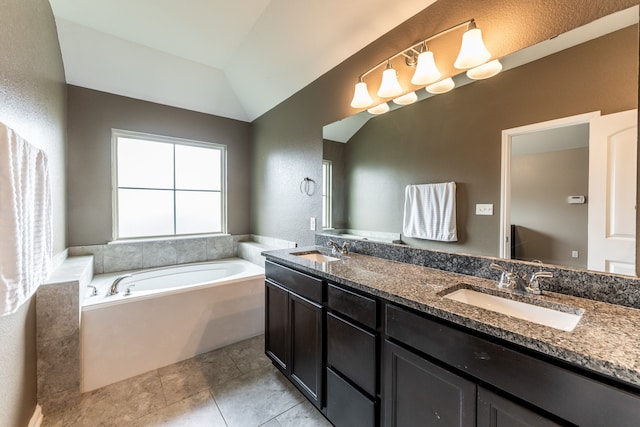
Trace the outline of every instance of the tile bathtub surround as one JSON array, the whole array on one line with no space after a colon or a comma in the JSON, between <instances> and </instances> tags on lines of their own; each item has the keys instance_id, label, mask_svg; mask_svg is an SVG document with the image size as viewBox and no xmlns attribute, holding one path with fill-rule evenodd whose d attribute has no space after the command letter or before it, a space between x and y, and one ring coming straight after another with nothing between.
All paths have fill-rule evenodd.
<instances>
[{"instance_id":1,"label":"tile bathtub surround","mask_svg":"<svg viewBox=\"0 0 640 427\"><path fill-rule=\"evenodd\" d=\"M361 254L460 274L498 281L501 273L490 268L490 263L496 263L527 275L540 270L542 265L536 263L481 256L458 254L387 243L346 239L317 234L315 238L316 245L325 247L330 239L341 243L348 240L350 251ZM631 277L553 266L545 264L542 269L553 273L553 278L540 280L541 289L548 291L614 304L640 309L640 279Z\"/></svg>"},{"instance_id":2,"label":"tile bathtub surround","mask_svg":"<svg viewBox=\"0 0 640 427\"><path fill-rule=\"evenodd\" d=\"M76 406L45 415L43 427L73 426L170 426L271 427L330 427L330 423L323 418L271 363L264 354L264 336L258 336L118 383L84 394Z\"/></svg>"},{"instance_id":3,"label":"tile bathtub surround","mask_svg":"<svg viewBox=\"0 0 640 427\"><path fill-rule=\"evenodd\" d=\"M132 242L121 242L99 245L77 246L68 248L71 257L92 255L94 259L94 268L95 274L160 267L171 265L201 262L238 256L238 241L250 239L250 235L221 235L219 236L175 238Z\"/></svg>"},{"instance_id":4,"label":"tile bathtub surround","mask_svg":"<svg viewBox=\"0 0 640 427\"><path fill-rule=\"evenodd\" d=\"M80 397L80 296L93 277L93 257L70 257L56 269L46 283L39 287L36 296L36 338L37 360L37 390L38 400L45 414L52 409L74 404Z\"/></svg>"},{"instance_id":5,"label":"tile bathtub surround","mask_svg":"<svg viewBox=\"0 0 640 427\"><path fill-rule=\"evenodd\" d=\"M283 248L294 248L298 245L295 242L255 235L251 235L246 241L242 240L238 242L238 256L241 258L260 266L264 268L264 263L265 259L262 253L264 251Z\"/></svg>"}]
</instances>

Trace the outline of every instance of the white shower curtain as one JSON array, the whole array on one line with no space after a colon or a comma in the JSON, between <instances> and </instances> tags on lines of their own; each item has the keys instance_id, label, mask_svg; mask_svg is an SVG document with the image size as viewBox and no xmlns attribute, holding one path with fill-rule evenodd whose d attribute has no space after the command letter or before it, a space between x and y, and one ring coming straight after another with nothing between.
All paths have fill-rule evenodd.
<instances>
[{"instance_id":1,"label":"white shower curtain","mask_svg":"<svg viewBox=\"0 0 640 427\"><path fill-rule=\"evenodd\" d=\"M28 300L47 277L51 268L52 248L52 224L50 186L47 159L45 153L31 145L10 128L0 122L0 316L14 313L24 302Z\"/></svg>"}]
</instances>

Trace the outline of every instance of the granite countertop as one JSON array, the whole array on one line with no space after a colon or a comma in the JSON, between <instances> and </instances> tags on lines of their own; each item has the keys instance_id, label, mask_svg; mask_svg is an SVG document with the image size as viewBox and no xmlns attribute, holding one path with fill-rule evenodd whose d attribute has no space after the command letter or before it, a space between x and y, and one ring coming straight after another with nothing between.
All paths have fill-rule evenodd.
<instances>
[{"instance_id":1,"label":"granite countertop","mask_svg":"<svg viewBox=\"0 0 640 427\"><path fill-rule=\"evenodd\" d=\"M640 323L640 310L546 291L540 296L526 296L551 304L560 304L584 310L583 316L573 331L567 332L490 311L442 297L443 291L463 284L496 290L498 282L354 253L344 256L335 254L340 260L321 264L291 254L316 250L331 256L330 251L323 247L311 246L269 251L262 253L270 260L382 298L530 349L632 385L640 388L640 334L637 328Z\"/></svg>"}]
</instances>

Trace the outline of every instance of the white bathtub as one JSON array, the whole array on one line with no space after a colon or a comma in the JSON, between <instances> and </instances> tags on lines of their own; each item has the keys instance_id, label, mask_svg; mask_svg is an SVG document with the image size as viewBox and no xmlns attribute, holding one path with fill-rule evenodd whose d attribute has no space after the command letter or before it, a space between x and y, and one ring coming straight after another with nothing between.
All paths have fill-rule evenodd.
<instances>
[{"instance_id":1,"label":"white bathtub","mask_svg":"<svg viewBox=\"0 0 640 427\"><path fill-rule=\"evenodd\" d=\"M96 275L92 283L98 290L98 296L92 296L89 289L83 302L81 318L81 346L82 392L89 391L248 338L261 334L264 330L264 269L239 258L234 258L206 263L191 264L144 271ZM126 273L133 274L119 282L117 295L105 296L115 279ZM125 295L127 288L133 284L130 295Z\"/></svg>"}]
</instances>

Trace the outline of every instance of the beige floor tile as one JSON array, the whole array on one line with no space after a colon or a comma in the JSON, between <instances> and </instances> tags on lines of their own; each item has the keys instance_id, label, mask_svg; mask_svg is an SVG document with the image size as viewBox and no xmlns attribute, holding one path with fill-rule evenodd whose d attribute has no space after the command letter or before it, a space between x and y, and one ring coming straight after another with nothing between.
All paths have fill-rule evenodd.
<instances>
[{"instance_id":1,"label":"beige floor tile","mask_svg":"<svg viewBox=\"0 0 640 427\"><path fill-rule=\"evenodd\" d=\"M264 334L229 346L225 348L225 350L243 374L253 370L263 368L271 365L271 362L264 353L265 349L264 338Z\"/></svg>"},{"instance_id":2,"label":"beige floor tile","mask_svg":"<svg viewBox=\"0 0 640 427\"><path fill-rule=\"evenodd\" d=\"M307 427L331 427L332 425L310 402L305 400L305 401L276 417L276 419L279 423L281 427L298 427L302 426Z\"/></svg>"},{"instance_id":3,"label":"beige floor tile","mask_svg":"<svg viewBox=\"0 0 640 427\"><path fill-rule=\"evenodd\" d=\"M88 426L96 427L101 426L118 426L125 425L160 408L166 406L161 383L157 371L151 372L84 394L79 404L64 411L62 420L65 427Z\"/></svg>"},{"instance_id":4,"label":"beige floor tile","mask_svg":"<svg viewBox=\"0 0 640 427\"><path fill-rule=\"evenodd\" d=\"M274 418L272 419L266 423L261 425L260 427L282 427L280 423L278 422L276 418Z\"/></svg>"},{"instance_id":5,"label":"beige floor tile","mask_svg":"<svg viewBox=\"0 0 640 427\"><path fill-rule=\"evenodd\" d=\"M153 427L157 426L176 427L324 427L330 425L322 416L278 370L274 368L264 354L264 337L260 336L171 365L82 395L80 402L73 407L45 415L43 427L85 427L116 426Z\"/></svg>"},{"instance_id":6,"label":"beige floor tile","mask_svg":"<svg viewBox=\"0 0 640 427\"><path fill-rule=\"evenodd\" d=\"M166 401L168 405L181 401L202 391L206 391L209 387L205 373L200 364L193 358L165 367L158 369Z\"/></svg>"},{"instance_id":7,"label":"beige floor tile","mask_svg":"<svg viewBox=\"0 0 640 427\"><path fill-rule=\"evenodd\" d=\"M274 367L267 368L255 370L218 386L212 387L212 393L225 420L229 427L257 427L301 402L304 398L296 388Z\"/></svg>"},{"instance_id":8,"label":"beige floor tile","mask_svg":"<svg viewBox=\"0 0 640 427\"><path fill-rule=\"evenodd\" d=\"M239 377L242 373L224 348L196 356L195 360L204 376L209 387L212 387L221 384L234 378Z\"/></svg>"},{"instance_id":9,"label":"beige floor tile","mask_svg":"<svg viewBox=\"0 0 640 427\"><path fill-rule=\"evenodd\" d=\"M205 390L179 402L173 404L154 412L135 421L131 425L131 427L227 427L218 408L209 391Z\"/></svg>"}]
</instances>

